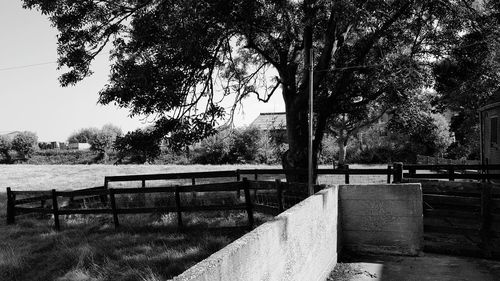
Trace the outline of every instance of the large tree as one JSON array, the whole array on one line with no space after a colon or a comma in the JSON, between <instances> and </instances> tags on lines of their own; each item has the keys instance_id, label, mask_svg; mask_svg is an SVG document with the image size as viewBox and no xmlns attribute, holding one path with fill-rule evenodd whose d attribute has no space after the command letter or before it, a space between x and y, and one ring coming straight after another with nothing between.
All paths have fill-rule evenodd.
<instances>
[{"instance_id":1,"label":"large tree","mask_svg":"<svg viewBox=\"0 0 500 281\"><path fill-rule=\"evenodd\" d=\"M463 30L471 28L478 13L473 7L473 0L442 0L438 1L414 0L389 1L385 0L203 0L191 1L155 0L22 0L27 8L35 8L48 15L54 25L60 32L58 39L59 66L69 69L60 79L62 85L74 84L91 74L90 65L96 55L111 44L113 64L109 82L100 93L100 103L115 103L119 106L130 108L132 114L156 115L156 128L169 138L169 143L193 141L213 132L216 123L225 113L222 98L230 98L235 104L249 96L255 96L264 102L280 91L284 101L287 115L287 133L289 149L283 156L283 168L307 168L307 93L309 56L304 55L303 49L313 48L315 110L314 147L315 153L319 149L327 121L332 116L353 110L353 104L366 104L386 93L393 83L387 84L386 79L374 74L386 73L401 85L418 82L429 67L429 59L447 54ZM373 78L370 91L364 92L353 88L363 86L362 82ZM304 177L297 175L288 179L305 181Z\"/></svg>"},{"instance_id":2,"label":"large tree","mask_svg":"<svg viewBox=\"0 0 500 281\"><path fill-rule=\"evenodd\" d=\"M453 143L449 152L449 156L455 158L466 158L479 159L479 148L480 130L478 109L493 100L500 100L500 2L492 2L490 11L478 20L479 25L463 34L457 47L446 57L439 61L434 68L434 73L436 77L436 89L440 96L437 105L443 110L450 110L455 114L451 121L451 128L455 135L455 143Z\"/></svg>"}]
</instances>

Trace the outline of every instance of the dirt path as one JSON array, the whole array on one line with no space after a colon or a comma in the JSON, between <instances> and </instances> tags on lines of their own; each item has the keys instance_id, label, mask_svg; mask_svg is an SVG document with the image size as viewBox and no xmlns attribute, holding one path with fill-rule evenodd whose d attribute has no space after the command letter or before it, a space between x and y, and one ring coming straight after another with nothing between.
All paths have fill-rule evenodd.
<instances>
[{"instance_id":1,"label":"dirt path","mask_svg":"<svg viewBox=\"0 0 500 281\"><path fill-rule=\"evenodd\" d=\"M431 254L426 253L424 256L418 257L384 256L365 256L347 257L337 264L328 281L403 281L489 281L500 280L500 262L496 261L472 258Z\"/></svg>"}]
</instances>

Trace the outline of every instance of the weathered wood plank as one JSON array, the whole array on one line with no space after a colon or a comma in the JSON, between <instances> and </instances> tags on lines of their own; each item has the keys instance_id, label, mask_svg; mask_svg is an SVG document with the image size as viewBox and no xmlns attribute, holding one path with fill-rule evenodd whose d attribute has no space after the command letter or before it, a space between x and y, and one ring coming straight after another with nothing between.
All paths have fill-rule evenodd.
<instances>
[{"instance_id":1,"label":"weathered wood plank","mask_svg":"<svg viewBox=\"0 0 500 281\"><path fill-rule=\"evenodd\" d=\"M436 209L424 209L424 216L427 217L435 217L439 218L446 217L454 217L459 218L472 219L479 220L480 218L480 213L478 212L470 212L458 210Z\"/></svg>"},{"instance_id":2,"label":"weathered wood plank","mask_svg":"<svg viewBox=\"0 0 500 281\"><path fill-rule=\"evenodd\" d=\"M102 208L93 208L91 209L63 209L59 210L59 214L62 215L81 214L112 214L112 209Z\"/></svg>"},{"instance_id":3,"label":"weathered wood plank","mask_svg":"<svg viewBox=\"0 0 500 281\"><path fill-rule=\"evenodd\" d=\"M435 205L439 205L462 206L474 206L472 207L480 206L481 202L481 198L467 197L457 196L443 195L429 194L425 194L424 193L423 198L424 203L430 204L431 206Z\"/></svg>"},{"instance_id":4,"label":"weathered wood plank","mask_svg":"<svg viewBox=\"0 0 500 281\"><path fill-rule=\"evenodd\" d=\"M34 213L51 214L53 213L52 209L44 208L37 208L19 207L15 207L15 209L16 213L25 214L30 213Z\"/></svg>"},{"instance_id":5,"label":"weathered wood plank","mask_svg":"<svg viewBox=\"0 0 500 281\"><path fill-rule=\"evenodd\" d=\"M52 197L48 195L46 195L42 196L31 197L20 199L16 199L14 202L15 205L19 205L32 203L40 201L45 200L51 199Z\"/></svg>"}]
</instances>

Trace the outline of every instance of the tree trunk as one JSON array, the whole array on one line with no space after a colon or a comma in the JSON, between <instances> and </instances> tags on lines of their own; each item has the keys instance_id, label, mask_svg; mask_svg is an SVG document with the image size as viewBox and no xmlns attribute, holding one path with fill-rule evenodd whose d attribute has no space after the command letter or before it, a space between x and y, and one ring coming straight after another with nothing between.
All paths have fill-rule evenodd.
<instances>
[{"instance_id":1,"label":"tree trunk","mask_svg":"<svg viewBox=\"0 0 500 281\"><path fill-rule=\"evenodd\" d=\"M347 145L347 139L340 137L337 139L337 143L339 147L339 152L338 157L339 165L344 165L346 161Z\"/></svg>"},{"instance_id":2,"label":"tree trunk","mask_svg":"<svg viewBox=\"0 0 500 281\"><path fill-rule=\"evenodd\" d=\"M287 131L288 149L284 154L282 158L282 164L284 169L297 169L304 170L304 173L298 173L296 172L287 174L287 182L307 182L308 180L307 172L308 166L308 127L306 106L301 105L297 106L291 106L287 106L287 112L286 116L287 122Z\"/></svg>"}]
</instances>

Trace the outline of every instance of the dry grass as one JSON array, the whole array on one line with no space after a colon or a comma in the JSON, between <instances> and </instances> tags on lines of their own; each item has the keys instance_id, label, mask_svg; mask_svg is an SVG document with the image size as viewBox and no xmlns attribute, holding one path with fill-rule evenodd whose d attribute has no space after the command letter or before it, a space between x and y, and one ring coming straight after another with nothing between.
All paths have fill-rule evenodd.
<instances>
[{"instance_id":1,"label":"dry grass","mask_svg":"<svg viewBox=\"0 0 500 281\"><path fill-rule=\"evenodd\" d=\"M247 216L243 213L216 212L218 213L187 215L183 217L186 223L199 228L180 231L176 228L176 215L129 215L121 217L122 227L115 231L110 216L73 216L64 220L63 230L59 232L52 231L52 220L46 218L42 220L21 218L16 225L10 226L0 225L0 280L19 280L34 281L41 280L76 281L91 280L95 281L114 280L147 280L151 281L166 280L180 273L236 239L246 232L244 228L226 228L226 226L245 225ZM257 215L257 221L261 223L268 218Z\"/></svg>"},{"instance_id":2,"label":"dry grass","mask_svg":"<svg viewBox=\"0 0 500 281\"><path fill-rule=\"evenodd\" d=\"M111 216L70 216L62 217L62 232L54 232L50 217L39 219L18 218L16 225L7 226L3 223L5 219L6 205L5 187L9 186L14 190L79 189L102 185L105 176L113 175L192 172L222 170L280 168L279 166L247 165L222 165L218 166L200 165L183 166L165 165L129 165L123 166L99 165L0 165L0 221L0 274L0 280L19 281L55 280L62 281L82 281L127 280L153 281L166 280L178 274L244 234L246 230L238 229L212 228L246 224L247 217L244 213L219 212L206 214L199 213L183 216L184 223L201 226L200 230L183 232L177 231L175 215L152 214L148 215L129 215L119 217L122 227L116 231L112 226ZM320 183L328 184L343 183L343 176L327 176L319 179ZM351 183L385 182L385 175L377 178L351 179ZM256 216L257 223L261 223L269 218L263 216ZM173 182L172 184L190 184L190 180ZM273 179L277 177L273 175L262 179ZM369 166L377 169L385 166ZM128 183L137 186L141 183Z\"/></svg>"}]
</instances>

